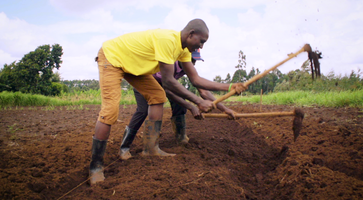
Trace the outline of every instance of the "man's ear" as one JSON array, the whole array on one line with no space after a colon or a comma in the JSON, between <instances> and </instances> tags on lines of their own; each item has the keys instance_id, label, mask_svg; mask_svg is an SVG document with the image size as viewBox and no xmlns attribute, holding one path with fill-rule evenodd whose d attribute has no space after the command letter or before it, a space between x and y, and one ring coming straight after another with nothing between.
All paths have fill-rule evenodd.
<instances>
[{"instance_id":1,"label":"man's ear","mask_svg":"<svg viewBox=\"0 0 363 200\"><path fill-rule=\"evenodd\" d=\"M190 37L190 39L193 35L194 33L195 35L195 31L193 29L189 31L189 33L188 37Z\"/></svg>"}]
</instances>

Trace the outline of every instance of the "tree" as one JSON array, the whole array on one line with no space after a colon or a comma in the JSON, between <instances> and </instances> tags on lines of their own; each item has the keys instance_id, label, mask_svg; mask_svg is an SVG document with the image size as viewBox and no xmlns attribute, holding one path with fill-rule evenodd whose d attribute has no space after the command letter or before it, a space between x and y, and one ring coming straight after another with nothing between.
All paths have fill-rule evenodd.
<instances>
[{"instance_id":1,"label":"tree","mask_svg":"<svg viewBox=\"0 0 363 200\"><path fill-rule=\"evenodd\" d=\"M246 56L243 52L243 51L240 50L239 53L239 57L237 66L234 68L241 69L245 69L246 67Z\"/></svg>"},{"instance_id":2,"label":"tree","mask_svg":"<svg viewBox=\"0 0 363 200\"><path fill-rule=\"evenodd\" d=\"M237 70L234 74L232 80L232 82L243 82L247 80L246 78L246 74L247 75L245 70L246 66L246 55L240 49L239 53L239 57L237 66L234 67L238 69Z\"/></svg>"},{"instance_id":3,"label":"tree","mask_svg":"<svg viewBox=\"0 0 363 200\"><path fill-rule=\"evenodd\" d=\"M1 91L6 90L15 92L16 91L20 91L26 93L33 93L47 95L56 95L60 93L59 89L59 85L55 84L52 84L52 82L59 82L60 78L53 74L53 69L59 70L60 66L62 62L61 57L63 53L62 47L58 44L51 45L53 46L47 45L40 46L33 51L27 54L18 62L14 62L9 65L5 64L3 69L0 71Z\"/></svg>"},{"instance_id":4,"label":"tree","mask_svg":"<svg viewBox=\"0 0 363 200\"><path fill-rule=\"evenodd\" d=\"M247 79L247 74L245 70L243 69L238 69L238 71L237 69L233 75L232 80L233 83L240 82L245 82Z\"/></svg>"},{"instance_id":5,"label":"tree","mask_svg":"<svg viewBox=\"0 0 363 200\"><path fill-rule=\"evenodd\" d=\"M12 83L16 82L16 80L15 73L13 69L15 66L15 61L9 65L5 64L3 69L0 70L0 92L3 91L14 91L15 89L15 84Z\"/></svg>"},{"instance_id":6,"label":"tree","mask_svg":"<svg viewBox=\"0 0 363 200\"><path fill-rule=\"evenodd\" d=\"M231 83L232 82L230 74L228 73L225 79L224 78L224 83Z\"/></svg>"},{"instance_id":7,"label":"tree","mask_svg":"<svg viewBox=\"0 0 363 200\"><path fill-rule=\"evenodd\" d=\"M222 79L220 75L217 75L213 80L214 82L223 83Z\"/></svg>"},{"instance_id":8,"label":"tree","mask_svg":"<svg viewBox=\"0 0 363 200\"><path fill-rule=\"evenodd\" d=\"M272 92L277 83L281 82L284 77L282 73L277 69L276 69L271 72L253 83L248 87L247 91L253 94L259 94L261 90L262 89L264 93ZM261 73L257 67L256 70L253 66L252 68L248 74L247 73L245 69L246 69L246 55L242 52L244 51L240 51L239 54L239 58L238 63L236 67L237 69L234 74L232 80L232 82L245 82L255 76Z\"/></svg>"},{"instance_id":9,"label":"tree","mask_svg":"<svg viewBox=\"0 0 363 200\"><path fill-rule=\"evenodd\" d=\"M223 81L220 75L217 75L213 80L214 82L223 83L224 83L224 79ZM214 95L215 94L221 95L225 93L224 91L213 91Z\"/></svg>"}]
</instances>

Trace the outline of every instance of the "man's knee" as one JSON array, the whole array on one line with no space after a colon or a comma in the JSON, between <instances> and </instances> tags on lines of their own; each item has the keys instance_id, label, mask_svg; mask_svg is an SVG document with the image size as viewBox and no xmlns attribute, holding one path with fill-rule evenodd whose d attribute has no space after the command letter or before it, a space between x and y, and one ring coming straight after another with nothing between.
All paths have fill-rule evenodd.
<instances>
[{"instance_id":1,"label":"man's knee","mask_svg":"<svg viewBox=\"0 0 363 200\"><path fill-rule=\"evenodd\" d=\"M118 108L116 109L105 109L103 110L102 108L99 114L98 121L99 121L105 124L112 125L116 123L117 121L118 116L119 112L118 113Z\"/></svg>"}]
</instances>

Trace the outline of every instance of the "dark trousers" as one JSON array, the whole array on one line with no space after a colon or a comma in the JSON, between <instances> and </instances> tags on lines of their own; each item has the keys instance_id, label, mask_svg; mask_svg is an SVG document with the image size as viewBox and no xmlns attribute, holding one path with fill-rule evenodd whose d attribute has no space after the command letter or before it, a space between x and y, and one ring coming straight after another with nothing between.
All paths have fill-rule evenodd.
<instances>
[{"instance_id":1,"label":"dark trousers","mask_svg":"<svg viewBox=\"0 0 363 200\"><path fill-rule=\"evenodd\" d=\"M146 100L145 99L136 89L133 89L134 91L135 98L137 103L137 107L136 111L133 115L128 126L132 129L135 130L139 130L139 129L143 123L146 118L148 114L148 107L149 107ZM172 101L168 98L172 109L172 117L180 115L185 115L187 111L187 109Z\"/></svg>"}]
</instances>

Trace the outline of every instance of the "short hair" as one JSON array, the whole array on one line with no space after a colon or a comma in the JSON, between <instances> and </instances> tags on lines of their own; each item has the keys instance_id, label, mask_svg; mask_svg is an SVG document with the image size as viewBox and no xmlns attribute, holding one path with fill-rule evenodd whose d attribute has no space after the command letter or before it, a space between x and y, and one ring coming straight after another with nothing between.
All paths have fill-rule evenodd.
<instances>
[{"instance_id":1,"label":"short hair","mask_svg":"<svg viewBox=\"0 0 363 200\"><path fill-rule=\"evenodd\" d=\"M200 33L204 33L209 32L209 30L205 22L201 19L194 19L190 21L189 22L183 30L187 31L188 33L190 30L194 30L197 34Z\"/></svg>"}]
</instances>

